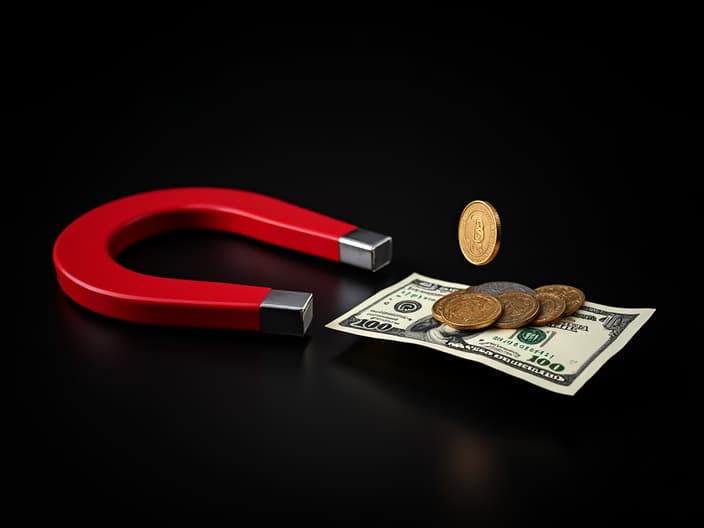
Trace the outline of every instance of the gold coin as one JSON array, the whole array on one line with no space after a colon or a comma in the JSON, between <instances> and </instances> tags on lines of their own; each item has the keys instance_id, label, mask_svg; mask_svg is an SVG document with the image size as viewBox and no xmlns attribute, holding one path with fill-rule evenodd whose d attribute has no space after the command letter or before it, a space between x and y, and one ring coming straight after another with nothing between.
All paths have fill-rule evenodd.
<instances>
[{"instance_id":1,"label":"gold coin","mask_svg":"<svg viewBox=\"0 0 704 528\"><path fill-rule=\"evenodd\" d=\"M462 291L461 294L454 295L444 304L442 314L447 325L459 330L474 330L484 328L493 324L500 316L502 312L502 306L500 301L492 295Z\"/></svg>"},{"instance_id":2,"label":"gold coin","mask_svg":"<svg viewBox=\"0 0 704 528\"><path fill-rule=\"evenodd\" d=\"M456 290L458 291L451 292L445 295L436 301L435 302L432 307L432 314L435 319L442 323L445 323L445 319L443 313L444 306L447 302L450 299L454 296L460 294L465 290Z\"/></svg>"},{"instance_id":3,"label":"gold coin","mask_svg":"<svg viewBox=\"0 0 704 528\"><path fill-rule=\"evenodd\" d=\"M501 317L493 324L498 328L507 329L521 328L531 322L537 315L540 308L540 304L536 296L526 292L518 291L510 291L498 295L497 297L501 303L503 308Z\"/></svg>"},{"instance_id":4,"label":"gold coin","mask_svg":"<svg viewBox=\"0 0 704 528\"><path fill-rule=\"evenodd\" d=\"M460 248L465 258L473 264L480 266L487 264L493 260L499 250L501 238L501 225L499 216L495 208L488 202L481 200L476 200L469 203L464 209L461 214L458 227L458 236Z\"/></svg>"},{"instance_id":5,"label":"gold coin","mask_svg":"<svg viewBox=\"0 0 704 528\"><path fill-rule=\"evenodd\" d=\"M537 292L546 292L558 294L565 300L566 306L563 316L567 316L576 312L585 302L585 295L583 291L573 286L561 284L551 284L542 286L536 289Z\"/></svg>"},{"instance_id":6,"label":"gold coin","mask_svg":"<svg viewBox=\"0 0 704 528\"><path fill-rule=\"evenodd\" d=\"M539 312L530 324L533 326L542 326L558 320L563 314L565 310L566 304L563 298L559 294L544 292L538 292L537 296L540 306Z\"/></svg>"}]
</instances>

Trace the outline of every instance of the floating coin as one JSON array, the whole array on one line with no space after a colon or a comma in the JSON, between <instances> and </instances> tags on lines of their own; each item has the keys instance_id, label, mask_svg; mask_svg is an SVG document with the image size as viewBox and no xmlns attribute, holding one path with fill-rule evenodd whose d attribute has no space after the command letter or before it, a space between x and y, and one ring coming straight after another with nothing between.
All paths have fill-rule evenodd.
<instances>
[{"instance_id":1,"label":"floating coin","mask_svg":"<svg viewBox=\"0 0 704 528\"><path fill-rule=\"evenodd\" d=\"M510 291L498 295L497 297L501 303L503 308L501 317L493 324L498 328L507 329L520 328L531 322L536 316L540 308L540 304L536 296L526 292L516 291Z\"/></svg>"},{"instance_id":2,"label":"floating coin","mask_svg":"<svg viewBox=\"0 0 704 528\"><path fill-rule=\"evenodd\" d=\"M565 300L566 306L563 316L571 315L577 311L585 302L585 295L583 291L576 287L562 284L550 284L536 288L536 292L542 292L555 293L561 296Z\"/></svg>"},{"instance_id":3,"label":"floating coin","mask_svg":"<svg viewBox=\"0 0 704 528\"><path fill-rule=\"evenodd\" d=\"M473 264L480 266L487 264L493 260L499 250L501 238L501 227L499 215L494 207L488 202L481 200L476 200L469 203L461 213L458 228L458 236L460 248L465 258Z\"/></svg>"},{"instance_id":4,"label":"floating coin","mask_svg":"<svg viewBox=\"0 0 704 528\"><path fill-rule=\"evenodd\" d=\"M433 304L432 309L432 314L435 319L442 323L445 323L445 319L443 313L444 306L447 302L451 298L460 294L466 290L458 290L445 295L439 299Z\"/></svg>"},{"instance_id":5,"label":"floating coin","mask_svg":"<svg viewBox=\"0 0 704 528\"><path fill-rule=\"evenodd\" d=\"M545 292L541 292L536 295L540 305L539 314L529 323L533 326L542 326L548 324L557 320L561 317L565 310L566 304L563 298L559 294Z\"/></svg>"},{"instance_id":6,"label":"floating coin","mask_svg":"<svg viewBox=\"0 0 704 528\"><path fill-rule=\"evenodd\" d=\"M472 293L464 291L460 294L452 297L444 304L442 314L447 325L459 330L474 330L484 328L493 324L500 316L502 312L502 306L500 301L495 297L491 295L480 293Z\"/></svg>"},{"instance_id":7,"label":"floating coin","mask_svg":"<svg viewBox=\"0 0 704 528\"><path fill-rule=\"evenodd\" d=\"M529 287L519 283L507 281L492 281L469 287L468 291L475 293L485 293L496 296L506 292L515 291L520 291L536 295L537 292L533 289Z\"/></svg>"}]
</instances>

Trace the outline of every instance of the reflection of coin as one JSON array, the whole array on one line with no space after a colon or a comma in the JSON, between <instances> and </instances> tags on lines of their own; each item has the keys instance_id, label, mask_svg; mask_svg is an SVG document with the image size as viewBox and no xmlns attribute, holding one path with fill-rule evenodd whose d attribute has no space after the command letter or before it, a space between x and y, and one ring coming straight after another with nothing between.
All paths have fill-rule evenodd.
<instances>
[{"instance_id":1,"label":"reflection of coin","mask_svg":"<svg viewBox=\"0 0 704 528\"><path fill-rule=\"evenodd\" d=\"M492 282L486 282L469 288L469 291L475 293L485 293L496 296L506 292L515 291L520 291L529 293L536 296L536 291L529 287L519 283L506 281L494 281Z\"/></svg>"},{"instance_id":2,"label":"reflection of coin","mask_svg":"<svg viewBox=\"0 0 704 528\"><path fill-rule=\"evenodd\" d=\"M435 319L445 324L445 320L443 314L444 305L446 304L449 299L463 292L465 290L458 290L445 295L436 301L435 302L432 307L432 314Z\"/></svg>"},{"instance_id":3,"label":"reflection of coin","mask_svg":"<svg viewBox=\"0 0 704 528\"><path fill-rule=\"evenodd\" d=\"M476 200L469 203L464 209L461 214L458 227L458 236L460 248L465 258L471 263L479 266L487 264L493 260L499 250L501 238L501 226L498 214L494 207L486 201Z\"/></svg>"},{"instance_id":4,"label":"reflection of coin","mask_svg":"<svg viewBox=\"0 0 704 528\"><path fill-rule=\"evenodd\" d=\"M459 330L473 330L487 327L494 323L500 316L502 311L502 306L500 301L496 297L486 294L463 291L461 294L454 295L444 304L442 312L445 324Z\"/></svg>"},{"instance_id":5,"label":"reflection of coin","mask_svg":"<svg viewBox=\"0 0 704 528\"><path fill-rule=\"evenodd\" d=\"M566 304L563 298L559 294L544 292L539 292L537 296L540 306L537 316L529 323L534 326L542 326L548 324L557 320L561 317L565 310Z\"/></svg>"},{"instance_id":6,"label":"reflection of coin","mask_svg":"<svg viewBox=\"0 0 704 528\"><path fill-rule=\"evenodd\" d=\"M501 294L497 296L502 305L503 310L501 316L493 325L499 328L505 329L519 328L528 324L537 316L540 306L540 304L536 296L526 292L514 291L510 291Z\"/></svg>"},{"instance_id":7,"label":"reflection of coin","mask_svg":"<svg viewBox=\"0 0 704 528\"><path fill-rule=\"evenodd\" d=\"M561 296L565 300L566 306L563 316L571 315L579 309L585 302L585 295L581 289L572 286L561 284L552 284L536 288L536 292L542 292L555 293Z\"/></svg>"}]
</instances>

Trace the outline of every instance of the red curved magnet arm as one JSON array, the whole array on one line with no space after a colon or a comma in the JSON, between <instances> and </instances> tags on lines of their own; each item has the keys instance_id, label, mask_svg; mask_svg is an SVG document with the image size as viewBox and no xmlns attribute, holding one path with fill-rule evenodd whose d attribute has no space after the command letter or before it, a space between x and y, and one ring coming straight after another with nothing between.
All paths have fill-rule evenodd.
<instances>
[{"instance_id":1,"label":"red curved magnet arm","mask_svg":"<svg viewBox=\"0 0 704 528\"><path fill-rule=\"evenodd\" d=\"M340 238L355 230L356 226L265 195L240 190L202 187L191 187L145 192L112 201L87 212L68 225L55 241L53 258L59 284L65 293L80 305L104 315L131 321L154 324L260 330L260 306L271 291L270 287L165 278L142 274L125 268L115 261L115 257L128 246L142 239L165 232L181 229L207 229L235 233L273 244L335 261L340 260Z\"/></svg>"}]
</instances>

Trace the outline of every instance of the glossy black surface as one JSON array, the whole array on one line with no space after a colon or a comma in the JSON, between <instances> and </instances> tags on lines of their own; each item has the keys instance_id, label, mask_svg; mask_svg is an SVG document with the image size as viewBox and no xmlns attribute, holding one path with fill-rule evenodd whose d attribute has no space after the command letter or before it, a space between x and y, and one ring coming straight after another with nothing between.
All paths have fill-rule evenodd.
<instances>
[{"instance_id":1,"label":"glossy black surface","mask_svg":"<svg viewBox=\"0 0 704 528\"><path fill-rule=\"evenodd\" d=\"M391 521L525 523L689 518L691 383L695 372L676 360L665 336L662 259L670 242L652 234L671 214L662 182L681 171L682 154L693 142L686 127L691 34L672 27L670 19L572 15L553 24L538 14L509 16L462 11L420 24L263 24L201 12L152 18L104 13L81 24L69 12L51 13L26 30L19 70L23 119L16 133L26 146L21 183L20 293L12 326L13 398L11 503L28 518L48 512L63 518L223 516L231 520L366 522ZM108 200L143 190L182 185L220 185L266 193L394 237L393 264L373 274L219 233L177 233L154 238L128 249L119 259L127 266L149 274L258 284L314 292L314 319L307 338L140 326L107 319L81 309L62 294L53 275L50 246L63 227L80 214ZM573 397L554 394L486 367L420 347L361 338L328 330L324 325L365 298L414 271L463 283L508 279L534 286L561 281L581 287L589 300L624 307L655 307L655 316ZM457 220L464 205L475 198L489 200L501 214L504 244L493 263L478 269L464 260L457 244ZM37 175L50 175L50 184L40 184Z\"/></svg>"}]
</instances>

